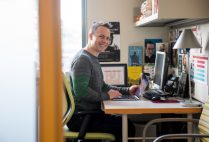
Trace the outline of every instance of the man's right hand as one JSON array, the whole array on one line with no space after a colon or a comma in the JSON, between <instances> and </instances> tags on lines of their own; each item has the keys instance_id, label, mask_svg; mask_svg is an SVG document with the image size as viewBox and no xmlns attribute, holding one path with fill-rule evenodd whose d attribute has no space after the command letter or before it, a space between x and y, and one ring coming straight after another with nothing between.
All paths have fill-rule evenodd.
<instances>
[{"instance_id":1,"label":"man's right hand","mask_svg":"<svg viewBox=\"0 0 209 142\"><path fill-rule=\"evenodd\" d=\"M108 94L110 99L116 98L122 96L122 95L119 91L111 89L112 90L110 90L106 93Z\"/></svg>"}]
</instances>

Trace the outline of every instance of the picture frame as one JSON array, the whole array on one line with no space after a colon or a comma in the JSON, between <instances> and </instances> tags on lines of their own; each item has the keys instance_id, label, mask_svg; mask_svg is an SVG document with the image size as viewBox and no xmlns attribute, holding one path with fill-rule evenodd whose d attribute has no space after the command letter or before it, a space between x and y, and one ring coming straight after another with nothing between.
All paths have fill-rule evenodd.
<instances>
[{"instance_id":1,"label":"picture frame","mask_svg":"<svg viewBox=\"0 0 209 142\"><path fill-rule=\"evenodd\" d=\"M108 85L119 86L127 86L127 64L123 64L121 63L119 64L101 64L101 68L102 70L105 83L110 84Z\"/></svg>"},{"instance_id":2,"label":"picture frame","mask_svg":"<svg viewBox=\"0 0 209 142\"><path fill-rule=\"evenodd\" d=\"M172 42L176 42L176 41L178 37L178 33L179 35L178 30L169 30L168 37L169 35L169 41Z\"/></svg>"},{"instance_id":3,"label":"picture frame","mask_svg":"<svg viewBox=\"0 0 209 142\"><path fill-rule=\"evenodd\" d=\"M176 42L170 42L169 45L170 52L169 53L170 63L172 67L177 67L178 61L178 49L173 49L174 46Z\"/></svg>"},{"instance_id":4,"label":"picture frame","mask_svg":"<svg viewBox=\"0 0 209 142\"><path fill-rule=\"evenodd\" d=\"M110 31L110 41L108 47L104 50L106 51L101 52L98 57L99 61L102 62L120 62L120 22L109 22L111 26Z\"/></svg>"},{"instance_id":5,"label":"picture frame","mask_svg":"<svg viewBox=\"0 0 209 142\"><path fill-rule=\"evenodd\" d=\"M147 64L151 64L149 63L155 64L156 48L156 43L162 43L162 39L156 39L152 38L154 39L150 38L152 39L144 39L144 65Z\"/></svg>"},{"instance_id":6,"label":"picture frame","mask_svg":"<svg viewBox=\"0 0 209 142\"><path fill-rule=\"evenodd\" d=\"M164 42L160 43L156 43L156 51L159 51L168 53L169 48L169 44L167 42Z\"/></svg>"}]
</instances>

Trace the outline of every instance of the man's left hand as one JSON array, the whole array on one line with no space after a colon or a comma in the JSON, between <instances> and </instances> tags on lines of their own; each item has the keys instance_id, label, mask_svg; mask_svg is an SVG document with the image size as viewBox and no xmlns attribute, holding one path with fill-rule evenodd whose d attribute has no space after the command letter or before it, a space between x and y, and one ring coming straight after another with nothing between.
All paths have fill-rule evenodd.
<instances>
[{"instance_id":1,"label":"man's left hand","mask_svg":"<svg viewBox=\"0 0 209 142\"><path fill-rule=\"evenodd\" d=\"M139 85L131 85L133 86L129 87L129 94L134 95L135 95L135 93L139 87Z\"/></svg>"}]
</instances>

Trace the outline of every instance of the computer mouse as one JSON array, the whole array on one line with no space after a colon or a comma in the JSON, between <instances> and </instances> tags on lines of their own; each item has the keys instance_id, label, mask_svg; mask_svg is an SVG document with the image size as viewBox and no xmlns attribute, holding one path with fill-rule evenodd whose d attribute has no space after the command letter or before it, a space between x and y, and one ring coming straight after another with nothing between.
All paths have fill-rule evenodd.
<instances>
[{"instance_id":1,"label":"computer mouse","mask_svg":"<svg viewBox=\"0 0 209 142\"><path fill-rule=\"evenodd\" d=\"M160 96L153 96L151 99L151 100L156 101L156 100L160 100Z\"/></svg>"}]
</instances>

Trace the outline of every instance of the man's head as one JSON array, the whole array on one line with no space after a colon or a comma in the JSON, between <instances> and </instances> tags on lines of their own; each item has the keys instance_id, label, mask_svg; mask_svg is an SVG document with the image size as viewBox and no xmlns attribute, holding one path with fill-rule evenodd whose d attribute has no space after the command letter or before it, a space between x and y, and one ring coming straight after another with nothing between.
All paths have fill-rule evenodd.
<instances>
[{"instance_id":1,"label":"man's head","mask_svg":"<svg viewBox=\"0 0 209 142\"><path fill-rule=\"evenodd\" d=\"M105 22L94 22L89 31L88 38L88 48L90 48L93 52L98 54L105 50L108 46L110 41L110 31L111 25L109 23Z\"/></svg>"},{"instance_id":2,"label":"man's head","mask_svg":"<svg viewBox=\"0 0 209 142\"><path fill-rule=\"evenodd\" d=\"M153 44L150 40L149 42L147 42L145 47L146 49L146 56L151 57L154 53L154 42Z\"/></svg>"}]
</instances>

